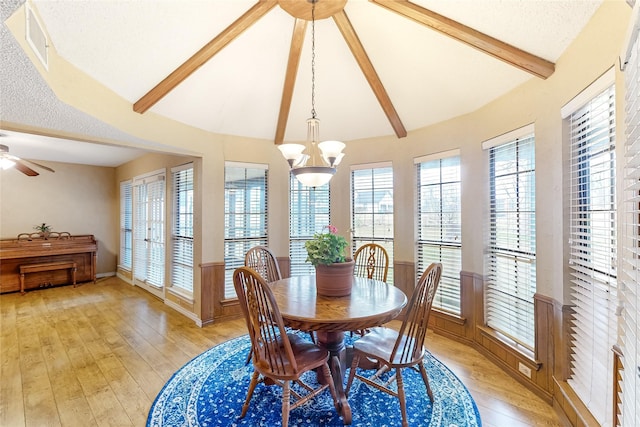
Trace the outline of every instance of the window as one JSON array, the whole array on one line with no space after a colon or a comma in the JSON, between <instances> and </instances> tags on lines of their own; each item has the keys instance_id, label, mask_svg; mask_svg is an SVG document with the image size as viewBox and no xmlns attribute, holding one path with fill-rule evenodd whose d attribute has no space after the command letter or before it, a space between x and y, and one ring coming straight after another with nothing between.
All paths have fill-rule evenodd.
<instances>
[{"instance_id":1,"label":"window","mask_svg":"<svg viewBox=\"0 0 640 427\"><path fill-rule=\"evenodd\" d=\"M352 221L352 248L353 254L363 244L372 242L383 246L389 255L389 267L387 279L388 283L393 284L393 209L394 205L393 196L393 171L390 163L374 165L368 165L353 168L351 173Z\"/></svg>"},{"instance_id":2,"label":"window","mask_svg":"<svg viewBox=\"0 0 640 427\"><path fill-rule=\"evenodd\" d=\"M134 245L134 252L133 269L135 282L151 292L156 293L164 287L165 263L165 172L161 171L134 178L134 225L133 229Z\"/></svg>"},{"instance_id":3,"label":"window","mask_svg":"<svg viewBox=\"0 0 640 427\"><path fill-rule=\"evenodd\" d=\"M622 335L620 340L625 366L631 367L622 371L622 404L620 408L623 425L640 425L640 370L632 368L640 366L640 291L639 287L640 279L640 166L640 128L637 118L640 111L640 67L637 32L632 33L634 42L629 45L628 60L624 70L626 86L625 91L625 137L626 135L624 166L624 215L621 219L622 223L622 246L619 293L621 297L622 315Z\"/></svg>"},{"instance_id":4,"label":"window","mask_svg":"<svg viewBox=\"0 0 640 427\"><path fill-rule=\"evenodd\" d=\"M235 269L244 265L244 255L251 247L259 245L267 245L267 165L233 163L228 161L225 165L225 238L224 245L225 267L225 299L237 298L233 283L233 273Z\"/></svg>"},{"instance_id":5,"label":"window","mask_svg":"<svg viewBox=\"0 0 640 427\"><path fill-rule=\"evenodd\" d=\"M534 295L536 291L536 236L535 213L535 150L532 126L517 131L522 136L517 136L504 142L502 138L485 142L482 147L489 150L490 205L489 230L489 245L486 259L487 285L485 300L485 309L487 325L514 341L515 346L520 346L533 351L535 331L534 316Z\"/></svg>"},{"instance_id":6,"label":"window","mask_svg":"<svg viewBox=\"0 0 640 427\"><path fill-rule=\"evenodd\" d=\"M311 264L306 262L307 253L304 245L307 240L311 239L314 233L323 231L324 227L330 223L330 200L329 183L319 187L305 187L290 173L290 213L289 224L290 246L289 252L290 256L290 275L293 276L309 274L313 274L315 270Z\"/></svg>"},{"instance_id":7,"label":"window","mask_svg":"<svg viewBox=\"0 0 640 427\"><path fill-rule=\"evenodd\" d=\"M461 231L461 204L460 159L458 149L453 152L442 153L434 156L427 156L416 160L417 179L418 227L417 261L417 274L419 278L427 267L435 261L443 264L442 276L433 303L433 308L460 316Z\"/></svg>"},{"instance_id":8,"label":"window","mask_svg":"<svg viewBox=\"0 0 640 427\"><path fill-rule=\"evenodd\" d=\"M616 342L617 332L617 320L615 313L617 304L616 237L615 95L614 86L609 86L568 116L570 132L570 164L569 177L570 191L569 244L568 265L571 287L571 302L574 308L571 331L571 362L569 383L597 420L605 426L611 423L611 384L613 357L611 349Z\"/></svg>"},{"instance_id":9,"label":"window","mask_svg":"<svg viewBox=\"0 0 640 427\"><path fill-rule=\"evenodd\" d=\"M133 219L132 184L131 180L120 182L120 245L119 266L130 271L132 267L132 235Z\"/></svg>"},{"instance_id":10,"label":"window","mask_svg":"<svg viewBox=\"0 0 640 427\"><path fill-rule=\"evenodd\" d=\"M194 191L193 164L189 163L172 169L173 199L172 255L171 270L171 285L189 293L193 293L193 263Z\"/></svg>"}]
</instances>

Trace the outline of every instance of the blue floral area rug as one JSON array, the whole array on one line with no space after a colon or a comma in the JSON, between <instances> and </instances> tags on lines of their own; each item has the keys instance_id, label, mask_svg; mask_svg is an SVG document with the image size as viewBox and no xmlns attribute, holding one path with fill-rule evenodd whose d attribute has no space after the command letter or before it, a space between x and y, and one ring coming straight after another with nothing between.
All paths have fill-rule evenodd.
<instances>
[{"instance_id":1,"label":"blue floral area rug","mask_svg":"<svg viewBox=\"0 0 640 427\"><path fill-rule=\"evenodd\" d=\"M281 387L259 384L254 392L247 415L239 419L253 370L252 364L244 365L250 346L250 338L246 335L231 340L210 349L195 358L177 371L160 392L150 410L147 422L147 427L192 426L281 426ZM425 360L425 365L434 397L434 404L430 402L420 373L409 368L403 370L407 404L408 422L411 427L431 426L438 427L482 426L477 407L468 390L452 372L429 353ZM352 414L352 426L392 427L403 425L398 399L354 379L349 398ZM327 390L314 399L290 412L289 426L343 426L343 421L336 412L329 391ZM304 381L315 383L315 373L310 371Z\"/></svg>"}]
</instances>

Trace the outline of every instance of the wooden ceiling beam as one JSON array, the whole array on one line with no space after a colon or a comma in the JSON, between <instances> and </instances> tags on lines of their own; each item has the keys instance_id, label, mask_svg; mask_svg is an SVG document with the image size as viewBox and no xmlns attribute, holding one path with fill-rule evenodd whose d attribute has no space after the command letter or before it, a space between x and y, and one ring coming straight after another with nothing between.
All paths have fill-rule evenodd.
<instances>
[{"instance_id":1,"label":"wooden ceiling beam","mask_svg":"<svg viewBox=\"0 0 640 427\"><path fill-rule=\"evenodd\" d=\"M274 7L278 4L277 0L259 0L256 4L197 52L141 98L133 104L133 111L140 113L144 113L178 85L241 34Z\"/></svg>"},{"instance_id":2,"label":"wooden ceiling beam","mask_svg":"<svg viewBox=\"0 0 640 427\"><path fill-rule=\"evenodd\" d=\"M464 43L509 64L543 79L548 78L555 70L555 65L551 62L524 51L448 18L410 2L406 0L369 0L378 5L424 25Z\"/></svg>"},{"instance_id":3,"label":"wooden ceiling beam","mask_svg":"<svg viewBox=\"0 0 640 427\"><path fill-rule=\"evenodd\" d=\"M296 19L294 26L285 78L275 138L275 144L281 144L283 143L291 105L297 75L306 31L307 21L303 19Z\"/></svg>"},{"instance_id":4,"label":"wooden ceiling beam","mask_svg":"<svg viewBox=\"0 0 640 427\"><path fill-rule=\"evenodd\" d=\"M398 138L406 137L407 132L386 91L369 58L346 13L342 10L332 16L347 43L351 51L364 74L377 99L391 124Z\"/></svg>"}]
</instances>

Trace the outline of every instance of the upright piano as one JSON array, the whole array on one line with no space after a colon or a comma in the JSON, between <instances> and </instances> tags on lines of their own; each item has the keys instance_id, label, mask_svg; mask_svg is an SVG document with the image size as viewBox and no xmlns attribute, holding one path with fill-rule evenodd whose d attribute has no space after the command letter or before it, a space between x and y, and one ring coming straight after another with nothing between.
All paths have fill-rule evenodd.
<instances>
[{"instance_id":1,"label":"upright piano","mask_svg":"<svg viewBox=\"0 0 640 427\"><path fill-rule=\"evenodd\" d=\"M21 290L21 267L28 266L41 265L45 267L31 270L45 270L32 272L23 275L24 286L25 290L54 285L71 284L71 272L60 269L46 270L46 264L64 263L73 264L75 269L75 279L78 283L96 280L96 265L97 243L93 235L71 235L67 233L52 233L46 238L34 233L30 234L22 234L14 239L0 239L0 293L12 292Z\"/></svg>"}]
</instances>

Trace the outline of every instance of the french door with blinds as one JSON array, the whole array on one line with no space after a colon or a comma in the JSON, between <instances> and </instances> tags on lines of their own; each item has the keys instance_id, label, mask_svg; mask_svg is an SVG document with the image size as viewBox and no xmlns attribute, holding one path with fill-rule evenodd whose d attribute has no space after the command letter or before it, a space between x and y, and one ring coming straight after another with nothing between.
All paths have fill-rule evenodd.
<instances>
[{"instance_id":1,"label":"french door with blinds","mask_svg":"<svg viewBox=\"0 0 640 427\"><path fill-rule=\"evenodd\" d=\"M617 339L617 318L615 314L618 303L617 289L616 160L615 151L616 137L614 73L610 71L590 87L595 93L585 103L569 111L563 109L570 128L570 158L569 179L570 190L569 245L568 268L570 272L571 301L573 309L571 328L571 360L569 384L601 425L610 425L612 417L612 390L611 385L613 358L612 348ZM602 91L598 88L601 84L606 84Z\"/></svg>"},{"instance_id":2,"label":"french door with blinds","mask_svg":"<svg viewBox=\"0 0 640 427\"><path fill-rule=\"evenodd\" d=\"M387 278L388 283L393 284L394 273L393 264L394 209L393 176L393 171L391 163L387 163L352 166L351 175L352 239L352 249L353 253L364 244L373 242L379 244L387 251L389 258L389 266Z\"/></svg>"},{"instance_id":3,"label":"french door with blinds","mask_svg":"<svg viewBox=\"0 0 640 427\"><path fill-rule=\"evenodd\" d=\"M535 344L534 295L536 291L536 246L535 193L535 147L532 125L512 132L505 138L497 138L483 143L483 148L489 151L490 206L489 229L489 242L486 259L487 285L485 300L485 309L487 325L512 340L514 345L533 352Z\"/></svg>"},{"instance_id":4,"label":"french door with blinds","mask_svg":"<svg viewBox=\"0 0 640 427\"><path fill-rule=\"evenodd\" d=\"M307 254L305 247L305 242L311 239L316 232L328 231L323 228L330 224L330 192L328 183L319 187L305 187L290 173L290 186L289 233L290 243L289 247L290 261L290 276L313 274L316 270L310 263L306 262Z\"/></svg>"},{"instance_id":5,"label":"french door with blinds","mask_svg":"<svg viewBox=\"0 0 640 427\"><path fill-rule=\"evenodd\" d=\"M163 170L135 178L133 182L134 191L133 258L133 275L135 284L160 297L164 298L165 258L165 171Z\"/></svg>"},{"instance_id":6,"label":"french door with blinds","mask_svg":"<svg viewBox=\"0 0 640 427\"><path fill-rule=\"evenodd\" d=\"M433 308L459 316L461 312L460 301L460 280L462 244L461 239L461 186L459 149L415 159L417 178L417 198L418 232L417 255L417 273L418 279L431 263L438 262L443 264L442 276L433 303Z\"/></svg>"}]
</instances>

